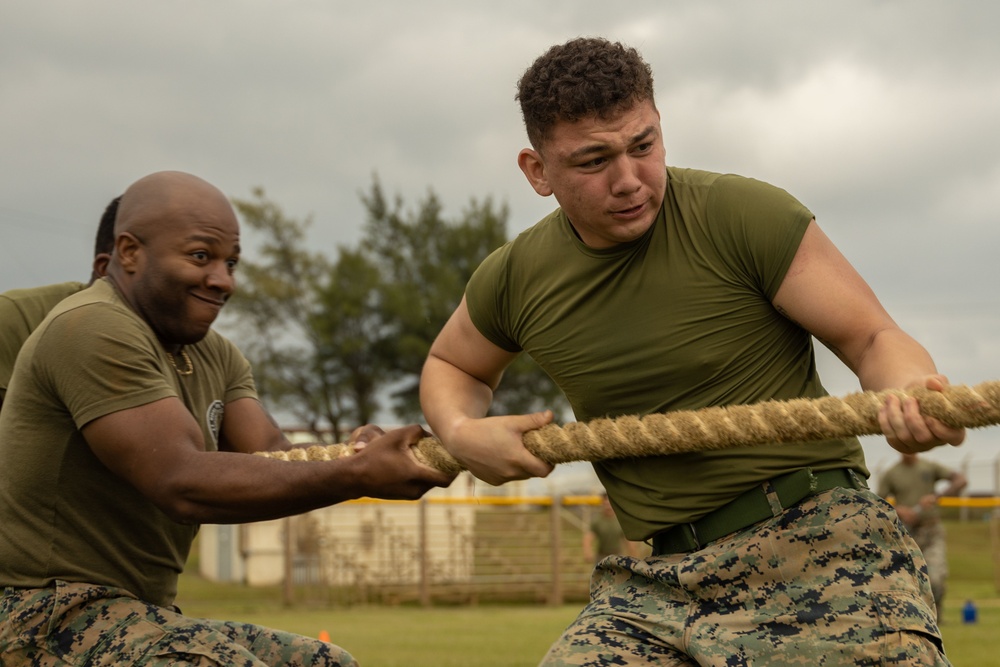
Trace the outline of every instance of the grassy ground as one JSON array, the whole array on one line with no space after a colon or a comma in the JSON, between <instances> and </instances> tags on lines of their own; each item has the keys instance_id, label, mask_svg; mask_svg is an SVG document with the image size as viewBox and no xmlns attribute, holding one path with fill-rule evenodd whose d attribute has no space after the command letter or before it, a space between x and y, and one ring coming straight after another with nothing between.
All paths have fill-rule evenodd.
<instances>
[{"instance_id":1,"label":"grassy ground","mask_svg":"<svg viewBox=\"0 0 1000 667\"><path fill-rule=\"evenodd\" d=\"M383 667L510 667L536 664L552 642L577 614L580 605L551 607L542 605L490 605L423 608L414 606L385 607L365 606L331 609L283 608L279 589L272 588L255 589L239 586L213 584L185 574L178 603L186 615L249 622L317 637L324 631L330 635L330 640L347 648L362 664Z\"/></svg>"},{"instance_id":2,"label":"grassy ground","mask_svg":"<svg viewBox=\"0 0 1000 667\"><path fill-rule=\"evenodd\" d=\"M941 624L947 654L955 667L983 667L1000 666L1000 604L999 576L991 542L989 522L980 520L962 523L948 522L949 587L945 600L944 617ZM978 621L974 624L963 624L961 609L967 600L972 600L978 610Z\"/></svg>"},{"instance_id":3,"label":"grassy ground","mask_svg":"<svg viewBox=\"0 0 1000 667\"><path fill-rule=\"evenodd\" d=\"M188 615L252 622L315 637L325 630L334 642L346 647L365 665L383 667L521 667L535 664L576 614L580 605L550 607L539 605L510 606L482 605L475 607L358 607L327 609L285 609L278 588L258 588L213 584L186 574L182 581L178 603ZM1000 594L996 588L988 522L948 523L951 578L942 627L946 649L954 667L986 667L1000 663ZM962 623L961 606L972 599L978 608L978 623Z\"/></svg>"}]
</instances>

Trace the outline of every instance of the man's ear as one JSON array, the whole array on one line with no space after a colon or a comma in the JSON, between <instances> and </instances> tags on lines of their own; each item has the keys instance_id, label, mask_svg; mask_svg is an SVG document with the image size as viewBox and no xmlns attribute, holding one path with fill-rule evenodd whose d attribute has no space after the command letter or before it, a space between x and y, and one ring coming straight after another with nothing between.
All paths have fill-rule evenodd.
<instances>
[{"instance_id":1,"label":"man's ear","mask_svg":"<svg viewBox=\"0 0 1000 667\"><path fill-rule=\"evenodd\" d=\"M546 177L544 162L541 155L535 150L529 148L525 148L520 151L517 159L519 167L536 193L544 197L554 194L550 186Z\"/></svg>"},{"instance_id":2,"label":"man's ear","mask_svg":"<svg viewBox=\"0 0 1000 667\"><path fill-rule=\"evenodd\" d=\"M122 232L117 237L115 243L115 253L123 270L127 273L134 273L137 269L138 257L142 248L142 242L130 232Z\"/></svg>"},{"instance_id":3,"label":"man's ear","mask_svg":"<svg viewBox=\"0 0 1000 667\"><path fill-rule=\"evenodd\" d=\"M112 255L108 253L98 253L94 258L92 265L92 273L91 282L92 282L106 275L108 266Z\"/></svg>"}]
</instances>

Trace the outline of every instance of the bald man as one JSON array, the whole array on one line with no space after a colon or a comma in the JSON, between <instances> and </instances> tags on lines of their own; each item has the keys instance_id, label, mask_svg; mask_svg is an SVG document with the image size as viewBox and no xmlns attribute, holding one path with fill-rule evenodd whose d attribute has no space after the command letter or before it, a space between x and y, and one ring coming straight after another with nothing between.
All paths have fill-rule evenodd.
<instances>
[{"instance_id":1,"label":"bald man","mask_svg":"<svg viewBox=\"0 0 1000 667\"><path fill-rule=\"evenodd\" d=\"M412 500L452 478L418 463L409 448L426 434L418 425L392 431L368 430L368 444L349 457L329 462L291 463L248 454L292 447L259 402L248 362L231 343L210 328L235 288L234 272L240 255L239 225L227 198L214 186L190 174L163 171L138 180L123 193L115 228L115 248L106 277L56 306L21 349L0 427L0 664L146 664L303 665L356 665L350 653L332 644L245 624L188 619L173 608L177 582L199 524L249 522L282 517L364 496Z\"/></svg>"}]
</instances>

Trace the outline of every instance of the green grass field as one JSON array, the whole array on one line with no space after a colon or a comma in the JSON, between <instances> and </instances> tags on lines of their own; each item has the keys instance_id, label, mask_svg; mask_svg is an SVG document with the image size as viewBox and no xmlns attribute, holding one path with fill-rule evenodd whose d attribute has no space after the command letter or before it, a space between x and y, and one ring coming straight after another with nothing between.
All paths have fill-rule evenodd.
<instances>
[{"instance_id":1,"label":"green grass field","mask_svg":"<svg viewBox=\"0 0 1000 667\"><path fill-rule=\"evenodd\" d=\"M389 607L361 606L327 609L282 607L280 589L213 584L191 575L183 575L178 603L188 615L250 622L316 637L323 631L354 654L365 667L521 667L536 664L576 614L580 605L551 607L540 605L509 606L499 605L424 608L411 606ZM947 653L955 667L1000 667L1000 595L996 588L988 522L948 523L950 571L949 590L942 629ZM960 607L970 598L978 607L979 616L977 624L962 624Z\"/></svg>"}]
</instances>

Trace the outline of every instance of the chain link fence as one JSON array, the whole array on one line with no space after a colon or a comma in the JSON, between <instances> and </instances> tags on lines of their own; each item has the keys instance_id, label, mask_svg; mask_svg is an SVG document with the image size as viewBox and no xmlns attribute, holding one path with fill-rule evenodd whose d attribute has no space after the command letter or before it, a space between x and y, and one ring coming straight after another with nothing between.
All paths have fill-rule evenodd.
<instances>
[{"instance_id":1,"label":"chain link fence","mask_svg":"<svg viewBox=\"0 0 1000 667\"><path fill-rule=\"evenodd\" d=\"M282 585L287 604L315 603L352 604L378 603L461 604L501 601L555 604L587 600L592 563L584 558L582 542L593 512L598 512L599 496L480 497L456 498L431 496L417 502L358 500L282 520L235 526L204 526L199 540L201 573L208 578L243 582L252 585Z\"/></svg>"}]
</instances>

